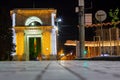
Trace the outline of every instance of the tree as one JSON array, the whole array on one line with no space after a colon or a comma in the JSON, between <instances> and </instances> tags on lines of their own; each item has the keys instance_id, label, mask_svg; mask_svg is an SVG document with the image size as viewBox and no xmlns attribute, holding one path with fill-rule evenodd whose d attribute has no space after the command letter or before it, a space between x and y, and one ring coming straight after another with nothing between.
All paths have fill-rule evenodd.
<instances>
[{"instance_id":1,"label":"tree","mask_svg":"<svg viewBox=\"0 0 120 80\"><path fill-rule=\"evenodd\" d=\"M9 9L8 9L4 7L5 8L1 8L0 11L1 12L0 15L0 60L8 60L12 52L13 50L14 52L14 46L15 46L12 41L13 40L12 35L13 37L12 28L11 30L12 27L10 13Z\"/></svg>"}]
</instances>

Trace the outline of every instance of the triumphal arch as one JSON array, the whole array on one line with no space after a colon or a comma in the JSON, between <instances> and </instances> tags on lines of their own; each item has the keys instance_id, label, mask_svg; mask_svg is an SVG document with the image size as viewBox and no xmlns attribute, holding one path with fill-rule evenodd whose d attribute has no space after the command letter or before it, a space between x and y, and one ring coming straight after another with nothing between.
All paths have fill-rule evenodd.
<instances>
[{"instance_id":1,"label":"triumphal arch","mask_svg":"<svg viewBox=\"0 0 120 80\"><path fill-rule=\"evenodd\" d=\"M14 34L14 42L16 46L16 52L17 60L47 60L45 59L49 60L55 58L57 54L57 39L56 41L57 30L55 24L56 14L56 10L54 9L49 8L45 9L37 8L31 8L33 9L27 8L29 9L17 9L11 10L12 23Z\"/></svg>"}]
</instances>

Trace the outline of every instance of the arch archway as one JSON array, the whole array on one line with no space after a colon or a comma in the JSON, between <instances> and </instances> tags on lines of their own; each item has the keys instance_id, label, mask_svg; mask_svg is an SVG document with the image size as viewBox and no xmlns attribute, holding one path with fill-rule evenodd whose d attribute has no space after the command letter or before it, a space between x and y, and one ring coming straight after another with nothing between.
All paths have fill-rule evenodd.
<instances>
[{"instance_id":1,"label":"arch archway","mask_svg":"<svg viewBox=\"0 0 120 80\"><path fill-rule=\"evenodd\" d=\"M25 26L39 26L43 24L44 23L40 20L42 19L39 19L39 18L35 16L32 16L28 18L25 22Z\"/></svg>"}]
</instances>

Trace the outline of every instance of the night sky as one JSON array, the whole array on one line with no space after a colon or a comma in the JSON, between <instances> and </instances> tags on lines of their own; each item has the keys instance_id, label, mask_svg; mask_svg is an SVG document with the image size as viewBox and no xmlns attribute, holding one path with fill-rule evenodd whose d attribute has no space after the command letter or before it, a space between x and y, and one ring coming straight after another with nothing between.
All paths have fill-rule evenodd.
<instances>
[{"instance_id":1,"label":"night sky","mask_svg":"<svg viewBox=\"0 0 120 80\"><path fill-rule=\"evenodd\" d=\"M59 30L60 28L59 35L59 39L61 39L61 41L66 42L64 41L69 39L73 40L77 40L78 38L78 26L77 28L78 20L78 16L76 12L75 14L75 7L76 7L78 3L76 2L79 0L3 0L5 1L1 0L0 1L0 17L4 17L2 16L6 15L5 19L0 18L2 19L0 20L0 25L5 26L3 25L9 22L8 20L7 22L7 18L9 14L8 10L9 11L16 8L53 8L57 9L58 12L57 17L63 18L61 19L63 20L60 25L60 26ZM120 4L119 6L120 0L113 0L115 1L111 0L85 0L85 13L91 12L92 14L93 12L93 23L95 19L94 15L95 13L95 12L101 9L106 11L107 14L110 8L114 9L119 8L120 8ZM84 39L88 40L92 40L92 38L95 34L94 35L95 31L94 32L95 28L86 28L85 34L86 32L86 38ZM108 19L105 21L109 21ZM1 21L4 20L5 22Z\"/></svg>"}]
</instances>

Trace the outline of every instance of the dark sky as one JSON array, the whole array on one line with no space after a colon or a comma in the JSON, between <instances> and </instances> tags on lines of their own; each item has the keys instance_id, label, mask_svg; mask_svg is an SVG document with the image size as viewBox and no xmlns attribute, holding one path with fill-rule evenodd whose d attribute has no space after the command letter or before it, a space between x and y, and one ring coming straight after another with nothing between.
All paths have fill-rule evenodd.
<instances>
[{"instance_id":1,"label":"dark sky","mask_svg":"<svg viewBox=\"0 0 120 80\"><path fill-rule=\"evenodd\" d=\"M74 10L76 5L77 5L77 0L4 0L6 1L1 0L0 3L0 7L5 8L5 7L9 9L20 8L34 8L32 7L37 8L54 8L58 10L58 16L62 18L63 18L64 24L74 24L75 22L75 18L74 20L75 14Z\"/></svg>"},{"instance_id":2,"label":"dark sky","mask_svg":"<svg viewBox=\"0 0 120 80\"><path fill-rule=\"evenodd\" d=\"M5 10L3 9L8 9L5 11L13 10L11 9L18 8L34 8L32 7L37 8L53 8L57 9L58 13L58 15L57 16L62 18L63 21L62 21L60 29L60 36L59 36L64 42L67 39L74 39L72 40L78 39L78 28L76 26L78 22L78 17L76 12L75 14L75 8L77 5L77 1L79 0L0 0L0 15L1 17L1 13ZM85 0L85 12L92 12L93 14L93 18L94 20L94 16L95 12L101 9L106 11L107 13L112 7L112 9L116 9L117 7L120 8L120 0L113 0L115 1L111 0ZM86 30L86 40L92 39L92 36L94 36L94 28L89 28L87 29Z\"/></svg>"},{"instance_id":3,"label":"dark sky","mask_svg":"<svg viewBox=\"0 0 120 80\"><path fill-rule=\"evenodd\" d=\"M78 30L77 30L78 28L76 27L77 23L77 14L75 12L75 8L77 4L77 0L8 0L6 1L0 1L0 10L3 11L5 10L3 9L7 9L7 11L17 8L53 8L57 9L57 14L58 12L57 17L63 18L62 19L63 21L61 22L60 26L59 30L60 28L59 35L59 39L64 42L67 39L77 39L78 35Z\"/></svg>"}]
</instances>

